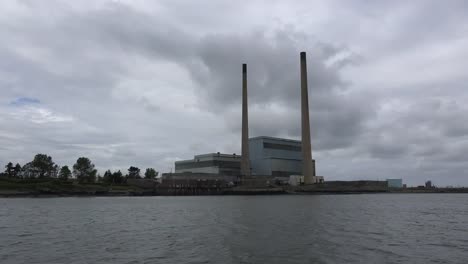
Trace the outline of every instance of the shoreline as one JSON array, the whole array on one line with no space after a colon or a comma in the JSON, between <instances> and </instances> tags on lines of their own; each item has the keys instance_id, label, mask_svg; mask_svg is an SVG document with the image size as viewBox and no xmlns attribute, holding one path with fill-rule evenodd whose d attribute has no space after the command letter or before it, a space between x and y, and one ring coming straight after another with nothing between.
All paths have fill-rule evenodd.
<instances>
[{"instance_id":1,"label":"shoreline","mask_svg":"<svg viewBox=\"0 0 468 264\"><path fill-rule=\"evenodd\" d=\"M328 189L317 189L309 190L285 188L239 188L235 189L222 189L200 192L183 192L175 190L173 191L163 190L121 191L105 191L95 192L91 191L69 192L31 191L16 191L12 190L6 191L0 191L0 198L47 198L70 197L132 197L155 196L216 196L259 195L338 195L361 194L448 194L453 194L468 193L468 188L446 188L424 189L380 190L362 190L356 189L350 190L342 189L338 190Z\"/></svg>"},{"instance_id":2,"label":"shoreline","mask_svg":"<svg viewBox=\"0 0 468 264\"><path fill-rule=\"evenodd\" d=\"M417 194L422 193L468 193L468 188L464 187L432 188L419 187L399 188L390 188L382 182L369 181L327 182L322 184L302 185L296 186L276 184L266 184L262 182L248 182L235 186L228 186L227 184L216 182L195 182L191 184L185 183L158 183L154 181L143 180L137 181L134 180L124 184L114 185L110 185L103 183L80 183L76 181L63 181L55 179L29 179L25 180L11 179L0 179L0 197L5 198L16 198L75 197L119 197L142 196L197 196L220 195L328 195L332 194L337 195L379 193L402 194L413 193Z\"/></svg>"}]
</instances>

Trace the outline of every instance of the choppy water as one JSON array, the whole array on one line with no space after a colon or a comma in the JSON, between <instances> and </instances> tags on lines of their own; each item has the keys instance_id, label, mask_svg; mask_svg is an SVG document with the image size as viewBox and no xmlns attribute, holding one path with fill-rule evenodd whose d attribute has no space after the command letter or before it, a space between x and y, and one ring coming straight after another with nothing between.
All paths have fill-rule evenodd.
<instances>
[{"instance_id":1,"label":"choppy water","mask_svg":"<svg viewBox=\"0 0 468 264\"><path fill-rule=\"evenodd\" d=\"M0 263L242 263L468 263L468 194L378 194L374 195L273 196L140 197L80 198L0 199Z\"/></svg>"}]
</instances>

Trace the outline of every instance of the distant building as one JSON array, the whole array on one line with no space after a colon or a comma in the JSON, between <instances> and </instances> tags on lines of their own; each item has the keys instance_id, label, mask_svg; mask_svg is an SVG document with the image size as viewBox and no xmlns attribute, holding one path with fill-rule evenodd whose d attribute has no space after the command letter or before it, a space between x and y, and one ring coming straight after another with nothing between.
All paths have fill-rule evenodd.
<instances>
[{"instance_id":1,"label":"distant building","mask_svg":"<svg viewBox=\"0 0 468 264\"><path fill-rule=\"evenodd\" d=\"M430 181L426 181L425 184L425 188L433 188L432 182Z\"/></svg>"},{"instance_id":2,"label":"distant building","mask_svg":"<svg viewBox=\"0 0 468 264\"><path fill-rule=\"evenodd\" d=\"M197 173L213 174L220 175L231 175L236 176L240 175L240 168L241 156L234 154L223 154L219 153L213 153L198 155L194 156L194 159L189 160L175 161L175 173L182 173L186 172Z\"/></svg>"},{"instance_id":3,"label":"distant building","mask_svg":"<svg viewBox=\"0 0 468 264\"><path fill-rule=\"evenodd\" d=\"M403 186L402 179L388 179L386 180L387 182L387 186L390 188L403 188Z\"/></svg>"},{"instance_id":4,"label":"distant building","mask_svg":"<svg viewBox=\"0 0 468 264\"><path fill-rule=\"evenodd\" d=\"M301 141L270 137L262 136L249 139L249 145L252 175L269 175L277 177L283 177L293 175L302 175L302 162Z\"/></svg>"}]
</instances>

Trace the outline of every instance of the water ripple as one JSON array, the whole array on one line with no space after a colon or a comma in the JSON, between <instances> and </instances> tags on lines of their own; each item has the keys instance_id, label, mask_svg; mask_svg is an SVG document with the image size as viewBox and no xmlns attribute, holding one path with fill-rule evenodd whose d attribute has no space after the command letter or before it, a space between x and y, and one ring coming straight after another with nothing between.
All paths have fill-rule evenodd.
<instances>
[{"instance_id":1,"label":"water ripple","mask_svg":"<svg viewBox=\"0 0 468 264\"><path fill-rule=\"evenodd\" d=\"M391 195L259 196L181 197L133 197L87 198L13 199L1 199L0 218L0 260L1 264L33 263L262 263L464 263L468 257L468 218L467 195L408 195L396 194Z\"/></svg>"}]
</instances>

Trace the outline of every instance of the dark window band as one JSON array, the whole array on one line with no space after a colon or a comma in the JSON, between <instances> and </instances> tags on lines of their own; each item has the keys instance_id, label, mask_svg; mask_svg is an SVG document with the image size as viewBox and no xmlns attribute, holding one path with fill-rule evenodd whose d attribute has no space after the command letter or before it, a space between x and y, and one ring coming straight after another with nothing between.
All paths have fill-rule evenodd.
<instances>
[{"instance_id":1,"label":"dark window band","mask_svg":"<svg viewBox=\"0 0 468 264\"><path fill-rule=\"evenodd\" d=\"M296 151L300 152L301 150L301 146L288 145L280 144L270 143L264 142L263 145L264 148L273 149L283 150Z\"/></svg>"},{"instance_id":2,"label":"dark window band","mask_svg":"<svg viewBox=\"0 0 468 264\"><path fill-rule=\"evenodd\" d=\"M194 161L195 162L189 162L180 164L176 163L175 166L176 169L189 169L196 168L211 167L216 166L220 168L231 168L236 169L240 168L240 163L239 161L235 162L227 161L211 160L207 160L209 161L202 161L198 162Z\"/></svg>"}]
</instances>

